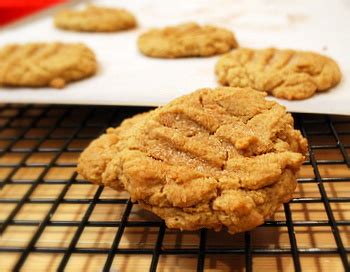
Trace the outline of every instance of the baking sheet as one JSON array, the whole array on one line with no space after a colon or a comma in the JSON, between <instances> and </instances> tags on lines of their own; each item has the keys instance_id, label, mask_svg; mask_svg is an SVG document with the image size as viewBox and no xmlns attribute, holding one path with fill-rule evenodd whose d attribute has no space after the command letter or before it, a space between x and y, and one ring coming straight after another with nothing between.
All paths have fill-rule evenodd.
<instances>
[{"instance_id":1,"label":"baking sheet","mask_svg":"<svg viewBox=\"0 0 350 272\"><path fill-rule=\"evenodd\" d=\"M174 98L202 87L214 87L218 85L214 73L214 67L217 57L167 60L144 57L138 51L136 44L138 35L151 27L159 27L189 21L195 21L201 23L209 23L228 28L234 31L241 47L270 47L291 48L316 51L330 56L338 62L343 74L343 80L337 87L328 92L318 94L309 99L301 101L293 101L277 100L290 111L295 112L325 113L350 115L350 55L348 51L350 47L350 1L346 0L288 0L262 0L250 1L218 0L214 1L206 0L158 0L126 1L101 0L88 2L96 4L129 8L138 18L139 26L136 30L106 34L81 33L58 30L53 27L52 15L56 10L34 17L30 20L0 30L0 46L13 42L50 41L83 42L95 51L99 64L98 74L92 78L69 84L62 90L47 88L38 89L24 88L12 89L0 88L0 102L31 103L93 104L110 105L161 105ZM85 3L77 3L76 8L82 7Z\"/></svg>"}]
</instances>

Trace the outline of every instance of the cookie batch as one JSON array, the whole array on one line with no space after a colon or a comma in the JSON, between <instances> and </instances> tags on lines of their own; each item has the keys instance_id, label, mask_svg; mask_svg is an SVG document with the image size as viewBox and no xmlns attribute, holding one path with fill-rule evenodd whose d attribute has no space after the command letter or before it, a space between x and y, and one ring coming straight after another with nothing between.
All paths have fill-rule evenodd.
<instances>
[{"instance_id":1,"label":"cookie batch","mask_svg":"<svg viewBox=\"0 0 350 272\"><path fill-rule=\"evenodd\" d=\"M144 57L166 59L205 57L220 55L213 70L220 84L228 87L219 87L215 89L201 89L176 99L164 106L125 120L117 128L110 128L86 148L79 158L77 170L82 177L96 184L128 191L132 200L165 220L167 227L185 230L196 230L204 227L218 230L225 228L232 234L252 229L262 224L284 203L290 200L297 184L296 177L307 153L307 141L294 126L292 117L282 105L264 98L268 94L293 101L308 98L316 93L329 90L341 81L341 73L338 64L330 58L313 52L279 49L275 48L259 49L241 48L233 32L221 27L190 22L145 31L138 37L137 45L140 52ZM93 76L97 71L98 65L94 52L85 45L78 43L34 43L21 45L9 45L0 49L0 85L62 88L69 83ZM54 18L54 24L59 30L82 32L115 32L120 35L137 27L137 21L132 12L122 9L89 6L83 10L69 10L58 12Z\"/></svg>"},{"instance_id":2,"label":"cookie batch","mask_svg":"<svg viewBox=\"0 0 350 272\"><path fill-rule=\"evenodd\" d=\"M341 73L338 64L331 58L312 52L289 50L283 50L275 48L260 49L238 48L239 44L233 32L227 29L210 25L202 25L192 22L147 30L138 37L137 44L140 53L148 57L169 59L182 58L207 57L224 54L218 61L213 71L216 75L219 83L225 86L238 87L250 87L256 90L264 92L279 98L291 100L299 100L308 98L319 92L326 91L337 85L341 79ZM35 52L34 57L29 49L33 45L9 45L13 47L23 48L23 53L9 52L8 47L0 48L0 86L16 86L39 87L49 86L55 88L62 88L69 82L92 76L97 71L97 62L93 52L86 46L78 52L73 50L74 44L66 44L64 53L60 50L51 52L48 59L41 62L39 53ZM86 32L94 33L99 32L118 32L131 30L137 27L137 19L131 12L125 9L89 5L81 10L63 10L54 15L54 24L56 28L67 31ZM71 55L76 52L78 56L73 58L75 62L69 69L76 72L63 72L68 64L65 54ZM88 58L93 61L84 69L85 63L76 61L87 50L92 57ZM45 51L47 47L54 47L58 43L48 44L37 45L39 51ZM48 70L44 71L47 65Z\"/></svg>"}]
</instances>

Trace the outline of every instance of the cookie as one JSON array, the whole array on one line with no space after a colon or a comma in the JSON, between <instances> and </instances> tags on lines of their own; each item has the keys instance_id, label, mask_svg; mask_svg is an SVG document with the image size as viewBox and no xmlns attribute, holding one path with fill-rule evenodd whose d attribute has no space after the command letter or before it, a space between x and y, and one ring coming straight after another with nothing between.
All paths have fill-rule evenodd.
<instances>
[{"instance_id":1,"label":"cookie","mask_svg":"<svg viewBox=\"0 0 350 272\"><path fill-rule=\"evenodd\" d=\"M305 51L281 50L273 48L258 50L244 48L240 48L229 53L221 57L218 61L216 67L216 74L220 83L224 85L235 87L251 87L257 90L267 92L276 97L292 100L299 99L304 99L312 96L317 92L325 91L337 85L341 79L341 73L339 67L335 61L328 57L316 53Z\"/></svg>"},{"instance_id":2,"label":"cookie","mask_svg":"<svg viewBox=\"0 0 350 272\"><path fill-rule=\"evenodd\" d=\"M296 175L303 161L307 146L306 140L293 127L293 118L284 108L275 102L265 100L264 93L248 89L222 87L217 89L202 89L177 99L164 106L124 121L118 128L108 128L107 132L91 143L80 156L77 171L86 179L98 184L126 190L130 193L132 201L137 202L144 208L153 212L165 220L168 227L184 230L196 230L204 227L219 230L224 226L232 233L249 230L263 223L282 203L289 201L296 186Z\"/></svg>"},{"instance_id":3,"label":"cookie","mask_svg":"<svg viewBox=\"0 0 350 272\"><path fill-rule=\"evenodd\" d=\"M55 15L54 22L55 26L62 29L69 30L87 32L112 32L131 29L136 27L137 23L135 18L133 14L128 11L124 9L111 8L95 6L87 6L85 10L80 11L70 10L65 10L60 12Z\"/></svg>"},{"instance_id":4,"label":"cookie","mask_svg":"<svg viewBox=\"0 0 350 272\"><path fill-rule=\"evenodd\" d=\"M86 46L79 43L75 44L55 43L31 43L29 44L14 44L8 45L0 49L0 85L7 86L41 87L48 86L56 88L63 88L67 83L85 78L91 76L96 73L97 67L96 59L93 51Z\"/></svg>"},{"instance_id":5,"label":"cookie","mask_svg":"<svg viewBox=\"0 0 350 272\"><path fill-rule=\"evenodd\" d=\"M208 25L204 26L201 26L195 23L187 23L161 29L153 29L141 35L138 40L138 45L139 49L143 54L151 57L164 58L198 57L206 57L224 53L238 46L237 42L233 33L228 30Z\"/></svg>"}]
</instances>

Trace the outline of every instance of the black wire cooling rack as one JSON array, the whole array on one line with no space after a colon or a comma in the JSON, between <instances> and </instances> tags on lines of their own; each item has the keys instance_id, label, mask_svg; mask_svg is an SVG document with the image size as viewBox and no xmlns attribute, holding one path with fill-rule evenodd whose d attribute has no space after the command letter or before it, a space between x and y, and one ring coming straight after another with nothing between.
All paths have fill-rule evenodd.
<instances>
[{"instance_id":1,"label":"black wire cooling rack","mask_svg":"<svg viewBox=\"0 0 350 272\"><path fill-rule=\"evenodd\" d=\"M212 269L234 271L261 271L272 266L274 270L299 271L315 268L326 272L328 267L335 271L349 270L350 234L350 118L335 116L294 114L296 125L309 140L309 156L303 167L295 196L291 202L283 206L276 216L255 230L232 236L223 231L218 233L208 230L201 230L197 232L175 232L167 229L163 222L149 214L132 217L141 211L128 199L127 195L104 197L106 188L94 186L79 177L74 170L77 157L87 144L110 126L116 126L125 118L149 108L130 107L56 106L38 105L0 105L0 112L0 248L0 270L21 270L32 263L42 269L44 264L33 257L44 253L46 259L53 255L58 257L45 267L52 270L67 271L76 256L100 257L96 271L138 271L132 267L136 260L147 258L146 266L142 266L139 271L203 271ZM93 229L108 230L110 237L104 241L82 244L81 240ZM52 227L56 238L67 228L73 229L70 236L64 236L60 244L39 243ZM56 216L64 205L69 205L69 210L78 205L83 205L84 209L78 212L79 218L67 218ZM94 215L102 205L112 205L107 213L112 214L118 209L119 218L108 220ZM76 186L94 188L88 197L70 195L70 190ZM141 240L124 246L125 237L140 228ZM125 256L136 259L128 265L114 265ZM74 270L88 271L90 267L86 264ZM47 197L40 197L39 191L53 193ZM169 241L175 234L174 247ZM22 233L30 229L30 234L24 237ZM187 245L185 235L192 237ZM147 241L147 235L153 235L151 241ZM35 213L44 210L38 218ZM35 208L28 209L28 204Z\"/></svg>"}]
</instances>

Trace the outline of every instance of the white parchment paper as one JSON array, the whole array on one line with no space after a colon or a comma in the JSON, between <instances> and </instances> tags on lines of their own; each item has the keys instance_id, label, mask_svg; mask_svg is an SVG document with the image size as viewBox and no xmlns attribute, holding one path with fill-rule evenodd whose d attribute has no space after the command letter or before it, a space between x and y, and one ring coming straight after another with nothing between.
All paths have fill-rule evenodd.
<instances>
[{"instance_id":1,"label":"white parchment paper","mask_svg":"<svg viewBox=\"0 0 350 272\"><path fill-rule=\"evenodd\" d=\"M203 87L214 87L218 85L214 73L214 66L218 57L167 60L144 57L138 51L136 43L138 35L151 27L159 27L189 21L214 24L234 31L241 47L269 47L290 48L316 51L330 56L338 62L343 74L342 82L335 88L330 91L318 94L307 100L297 101L277 100L292 112L326 113L350 115L350 1L346 0L244 0L138 0L132 1L101 0L97 1L88 1L95 4L124 7L132 11L138 19L139 27L135 30L109 34L95 33L81 33L64 31L53 28L52 15L57 9L42 16L35 16L30 20L7 27L0 30L0 46L13 42L50 41L83 42L95 51L99 64L98 74L92 78L67 85L62 91L49 88L32 89L28 88L0 88L0 102L35 103L89 104L118 105L161 105L176 97ZM82 7L84 3L77 3L76 8Z\"/></svg>"}]
</instances>

